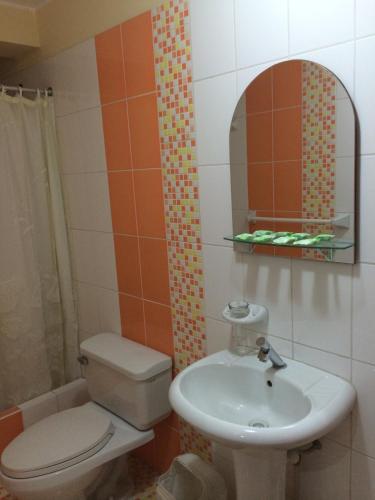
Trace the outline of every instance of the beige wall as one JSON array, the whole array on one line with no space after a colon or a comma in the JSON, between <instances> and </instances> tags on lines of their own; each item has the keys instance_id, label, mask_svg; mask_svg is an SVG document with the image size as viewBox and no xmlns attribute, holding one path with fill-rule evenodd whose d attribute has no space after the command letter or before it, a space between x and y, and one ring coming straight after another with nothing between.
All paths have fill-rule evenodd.
<instances>
[{"instance_id":1,"label":"beige wall","mask_svg":"<svg viewBox=\"0 0 375 500\"><path fill-rule=\"evenodd\" d=\"M7 44L15 44L24 46L37 47L39 46L39 38L37 24L36 13L31 9L26 9L16 8L3 4L0 7L0 41Z\"/></svg>"},{"instance_id":2,"label":"beige wall","mask_svg":"<svg viewBox=\"0 0 375 500\"><path fill-rule=\"evenodd\" d=\"M12 71L27 67L41 60L56 54L61 51L89 38L115 25L151 8L160 2L158 0L51 0L50 2L38 9L36 13L40 42L40 49L34 50L18 58L12 66Z\"/></svg>"}]
</instances>

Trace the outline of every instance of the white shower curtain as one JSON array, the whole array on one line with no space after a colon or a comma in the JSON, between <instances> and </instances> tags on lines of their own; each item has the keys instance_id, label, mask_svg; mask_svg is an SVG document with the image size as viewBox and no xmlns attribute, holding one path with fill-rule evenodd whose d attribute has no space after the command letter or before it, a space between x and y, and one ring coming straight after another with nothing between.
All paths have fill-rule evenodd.
<instances>
[{"instance_id":1,"label":"white shower curtain","mask_svg":"<svg viewBox=\"0 0 375 500\"><path fill-rule=\"evenodd\" d=\"M58 169L55 122L52 98L39 96L33 101L20 96L10 97L3 92L0 96L0 409L8 407L30 399L76 378L79 374L79 368L76 361L78 340L67 235L62 194Z\"/></svg>"}]
</instances>

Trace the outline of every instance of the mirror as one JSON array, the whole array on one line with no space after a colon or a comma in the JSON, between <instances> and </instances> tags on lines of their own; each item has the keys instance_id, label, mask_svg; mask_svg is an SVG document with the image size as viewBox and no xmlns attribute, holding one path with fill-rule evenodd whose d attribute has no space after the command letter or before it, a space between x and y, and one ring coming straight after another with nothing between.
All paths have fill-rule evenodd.
<instances>
[{"instance_id":1,"label":"mirror","mask_svg":"<svg viewBox=\"0 0 375 500\"><path fill-rule=\"evenodd\" d=\"M322 66L306 60L291 60L270 67L251 82L239 100L232 119L230 133L230 159L233 223L233 235L226 238L236 242L235 248L241 251L249 251L262 254L326 261L354 263L355 209L355 115L351 100L346 90L335 75Z\"/></svg>"}]
</instances>

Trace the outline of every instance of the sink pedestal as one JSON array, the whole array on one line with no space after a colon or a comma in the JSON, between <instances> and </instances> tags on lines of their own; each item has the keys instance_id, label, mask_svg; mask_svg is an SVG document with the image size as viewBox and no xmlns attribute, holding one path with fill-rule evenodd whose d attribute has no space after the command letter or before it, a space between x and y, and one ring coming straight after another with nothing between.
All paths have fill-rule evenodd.
<instances>
[{"instance_id":1,"label":"sink pedestal","mask_svg":"<svg viewBox=\"0 0 375 500\"><path fill-rule=\"evenodd\" d=\"M234 465L236 482L236 500L285 500L286 482L286 474L287 452L282 450L263 448L248 448L245 450L233 450Z\"/></svg>"}]
</instances>

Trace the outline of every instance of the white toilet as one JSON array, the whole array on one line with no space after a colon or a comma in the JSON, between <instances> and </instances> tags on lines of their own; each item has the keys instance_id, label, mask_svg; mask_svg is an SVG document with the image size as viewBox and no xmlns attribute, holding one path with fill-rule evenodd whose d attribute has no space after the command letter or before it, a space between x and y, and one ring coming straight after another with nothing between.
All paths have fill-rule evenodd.
<instances>
[{"instance_id":1,"label":"white toilet","mask_svg":"<svg viewBox=\"0 0 375 500\"><path fill-rule=\"evenodd\" d=\"M20 500L68 500L85 499L87 493L113 468L115 459L155 438L152 426L167 416L171 410L168 399L168 391L171 380L171 359L166 355L111 333L101 333L81 343L81 352L90 395L93 401L78 407L62 411L43 419L25 430L10 443L2 454L0 478L6 489Z\"/></svg>"}]
</instances>

